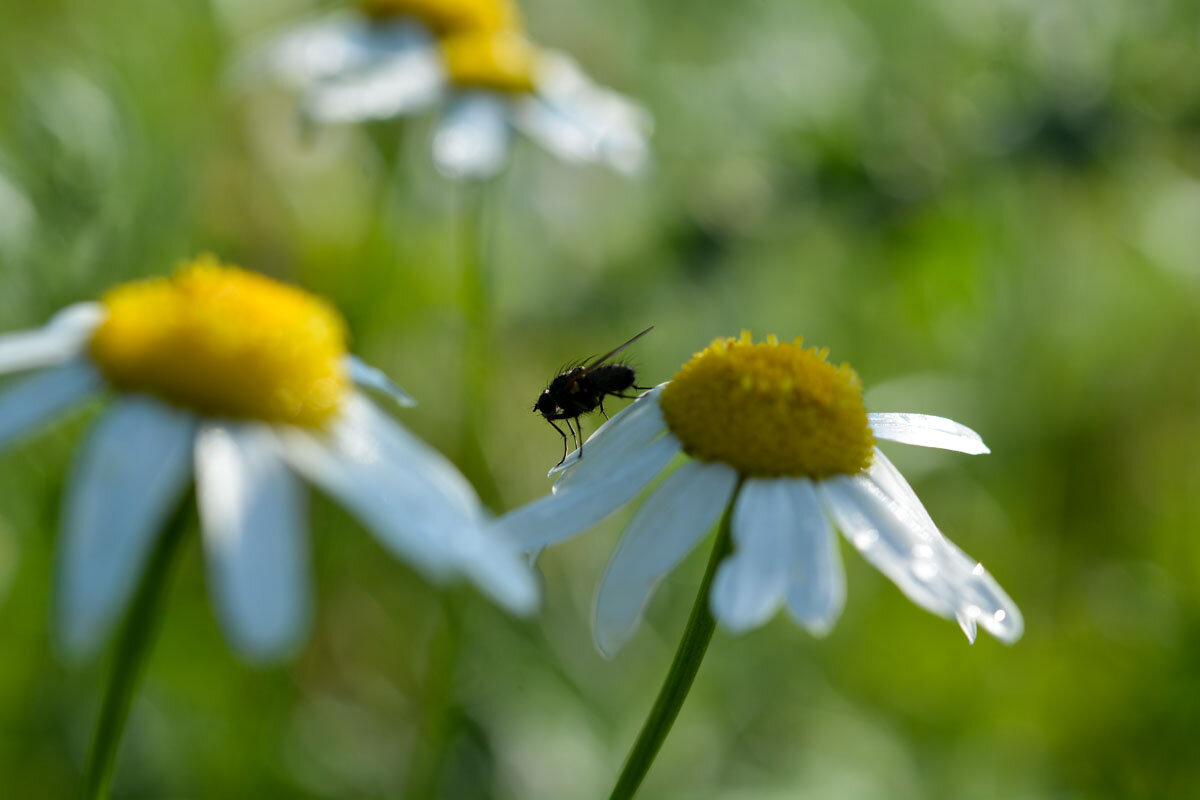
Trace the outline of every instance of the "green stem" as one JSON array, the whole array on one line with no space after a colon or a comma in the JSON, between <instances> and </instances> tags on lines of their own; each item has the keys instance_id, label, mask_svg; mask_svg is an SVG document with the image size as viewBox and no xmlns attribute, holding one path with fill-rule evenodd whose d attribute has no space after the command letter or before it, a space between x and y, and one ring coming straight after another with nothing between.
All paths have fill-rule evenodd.
<instances>
[{"instance_id":1,"label":"green stem","mask_svg":"<svg viewBox=\"0 0 1200 800\"><path fill-rule=\"evenodd\" d=\"M713 548L686 626L669 671L652 708L627 759L623 769L610 795L610 800L628 800L635 795L667 736L690 690L715 629L715 621L710 611L709 594L718 566L731 551L731 516L734 502L741 487L740 480L721 519Z\"/></svg>"},{"instance_id":2,"label":"green stem","mask_svg":"<svg viewBox=\"0 0 1200 800\"><path fill-rule=\"evenodd\" d=\"M485 222L485 197L489 184L468 182L463 187L462 227L459 242L461 254L462 305L467 326L465 351L462 363L464 407L462 467L475 485L484 504L494 511L501 511L504 502L483 448L482 433L490 406L489 388L493 355L493 282L486 251Z\"/></svg>"},{"instance_id":3,"label":"green stem","mask_svg":"<svg viewBox=\"0 0 1200 800\"><path fill-rule=\"evenodd\" d=\"M161 613L161 601L172 561L179 548L189 515L193 493L187 492L161 535L140 583L119 635L108 683L93 738L85 774L86 798L100 800L109 796L115 760L139 681L142 675Z\"/></svg>"},{"instance_id":4,"label":"green stem","mask_svg":"<svg viewBox=\"0 0 1200 800\"><path fill-rule=\"evenodd\" d=\"M438 797L446 767L447 754L453 742L459 711L454 695L457 666L463 642L462 624L449 597L444 597L442 617L429 647L429 655L422 683L421 709L418 724L418 738L414 751L403 797L409 800L427 800Z\"/></svg>"}]
</instances>

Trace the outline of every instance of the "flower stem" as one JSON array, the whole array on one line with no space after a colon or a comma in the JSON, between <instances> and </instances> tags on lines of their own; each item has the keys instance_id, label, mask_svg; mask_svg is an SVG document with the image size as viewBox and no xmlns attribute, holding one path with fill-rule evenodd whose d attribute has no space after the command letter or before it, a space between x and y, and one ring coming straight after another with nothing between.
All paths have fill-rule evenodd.
<instances>
[{"instance_id":1,"label":"flower stem","mask_svg":"<svg viewBox=\"0 0 1200 800\"><path fill-rule=\"evenodd\" d=\"M190 490L181 501L161 535L140 583L119 635L103 703L94 733L85 774L86 798L100 800L109 796L116 755L161 614L161 601L172 562L182 540L192 501Z\"/></svg>"},{"instance_id":2,"label":"flower stem","mask_svg":"<svg viewBox=\"0 0 1200 800\"><path fill-rule=\"evenodd\" d=\"M687 696L712 637L716 625L709 606L709 594L718 566L731 551L731 518L733 506L741 486L740 481L722 516L713 548L686 626L664 683L631 751L610 796L610 800L629 800L635 795L667 736Z\"/></svg>"},{"instance_id":3,"label":"flower stem","mask_svg":"<svg viewBox=\"0 0 1200 800\"><path fill-rule=\"evenodd\" d=\"M502 497L483 447L482 432L489 407L489 391L493 350L493 282L486 250L486 196L490 183L466 182L463 188L462 226L459 243L461 254L462 305L467 326L465 352L462 362L464 403L462 468L477 489L484 504L497 512L502 510Z\"/></svg>"}]
</instances>

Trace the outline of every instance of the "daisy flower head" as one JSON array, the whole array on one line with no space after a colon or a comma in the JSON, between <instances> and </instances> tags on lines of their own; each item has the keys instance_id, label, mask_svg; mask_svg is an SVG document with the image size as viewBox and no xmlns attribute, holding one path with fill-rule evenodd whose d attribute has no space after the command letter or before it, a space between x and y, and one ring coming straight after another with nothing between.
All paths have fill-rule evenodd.
<instances>
[{"instance_id":1,"label":"daisy flower head","mask_svg":"<svg viewBox=\"0 0 1200 800\"><path fill-rule=\"evenodd\" d=\"M946 618L956 619L972 643L980 626L1006 643L1018 640L1024 628L1020 612L994 579L941 533L905 479L875 443L880 440L973 453L989 452L976 432L945 418L905 413L868 414L863 406L861 380L850 366L829 363L826 351L769 338L756 344L745 331L740 338L719 338L683 366L671 381L651 390L603 425L586 442L586 459L577 451L550 472L557 477L552 493L500 518L495 524L531 552L587 529L633 499L682 453L687 460L669 475L638 510L613 553L599 587L594 614L594 633L600 650L610 656L632 635L659 580L686 557L728 508L733 550L718 568L708 599L715 620L736 633L762 625L782 607L813 634L828 633L844 608L845 579L834 528L915 603Z\"/></svg>"},{"instance_id":2,"label":"daisy flower head","mask_svg":"<svg viewBox=\"0 0 1200 800\"><path fill-rule=\"evenodd\" d=\"M0 447L91 397L110 390L115 396L76 457L64 502L59 546L57 624L67 653L86 654L100 643L125 606L167 520L194 482L210 584L219 620L235 649L252 660L279 656L299 640L308 622L309 584L303 477L345 505L392 552L435 581L464 575L508 609L525 614L537 603L536 584L513 545L486 532L483 510L471 487L446 459L413 436L358 390L368 388L409 406L412 399L376 369L347 354L345 323L334 309L313 295L203 255L167 276L118 285L96 302L70 306L39 329L0 336L0 373L37 372L0 395Z\"/></svg>"},{"instance_id":3,"label":"daisy flower head","mask_svg":"<svg viewBox=\"0 0 1200 800\"><path fill-rule=\"evenodd\" d=\"M650 119L646 111L622 95L595 84L568 55L536 46L525 36L516 7L510 0L373 0L362 5L361 13L336 15L296 29L257 49L251 62L301 91L303 117L317 123L330 124L395 119L441 108L433 136L432 153L436 167L449 178L484 179L497 174L507 162L515 129L558 157L572 163L601 163L625 174L637 174L647 163Z\"/></svg>"}]
</instances>

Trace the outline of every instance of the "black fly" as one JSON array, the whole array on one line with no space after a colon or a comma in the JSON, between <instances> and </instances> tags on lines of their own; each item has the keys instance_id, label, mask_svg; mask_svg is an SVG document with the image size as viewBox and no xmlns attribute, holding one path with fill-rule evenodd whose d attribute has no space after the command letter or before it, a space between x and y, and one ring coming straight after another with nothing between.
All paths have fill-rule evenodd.
<instances>
[{"instance_id":1,"label":"black fly","mask_svg":"<svg viewBox=\"0 0 1200 800\"><path fill-rule=\"evenodd\" d=\"M533 411L539 413L562 435L564 448L563 456L558 463L562 464L567 455L567 436L553 420L565 420L572 437L582 453L582 432L579 417L598 408L608 418L603 406L605 397L609 395L627 399L635 399L623 393L628 389L643 390L649 388L635 385L635 372L628 364L607 364L606 362L654 328L650 326L613 350L600 357L561 373L553 379L536 401Z\"/></svg>"}]
</instances>

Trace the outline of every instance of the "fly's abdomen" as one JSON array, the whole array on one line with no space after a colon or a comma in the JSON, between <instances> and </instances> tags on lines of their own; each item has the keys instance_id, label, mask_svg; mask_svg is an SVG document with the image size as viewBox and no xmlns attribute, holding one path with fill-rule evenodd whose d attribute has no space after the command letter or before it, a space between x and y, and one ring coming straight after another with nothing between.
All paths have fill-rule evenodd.
<instances>
[{"instance_id":1,"label":"fly's abdomen","mask_svg":"<svg viewBox=\"0 0 1200 800\"><path fill-rule=\"evenodd\" d=\"M633 386L635 382L635 374L632 367L622 364L608 364L599 366L592 370L588 376L588 381L595 390L603 394L616 393L621 393Z\"/></svg>"}]
</instances>

